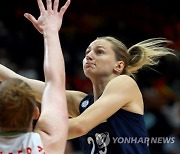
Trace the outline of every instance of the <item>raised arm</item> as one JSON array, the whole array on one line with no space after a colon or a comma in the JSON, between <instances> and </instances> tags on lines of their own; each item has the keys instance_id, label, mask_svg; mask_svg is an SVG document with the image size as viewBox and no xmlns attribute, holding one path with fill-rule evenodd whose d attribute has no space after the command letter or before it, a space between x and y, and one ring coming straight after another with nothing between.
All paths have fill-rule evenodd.
<instances>
[{"instance_id":1,"label":"raised arm","mask_svg":"<svg viewBox=\"0 0 180 154\"><path fill-rule=\"evenodd\" d=\"M42 95L45 87L45 83L42 81L37 80L28 78L18 74L12 70L7 67L0 64L0 81L2 81L8 79L12 77L14 78L18 78L24 81L30 85L33 90L37 92L37 98L36 98L38 102L41 102L42 98ZM68 108L68 112L70 117L75 117L79 115L79 104L83 97L85 97L86 94L82 92L76 91L66 90L66 95ZM24 15L34 26L42 35L43 33L42 25L41 20L41 16L37 19L30 14L29 13L25 13L25 15Z\"/></svg>"},{"instance_id":2,"label":"raised arm","mask_svg":"<svg viewBox=\"0 0 180 154\"><path fill-rule=\"evenodd\" d=\"M70 4L70 0L67 0L66 4L58 12L59 0L55 0L53 5L51 0L46 0L47 6L46 10L42 0L37 0L41 15L38 20L42 29L42 33L44 38L44 67L45 83L45 87L42 98L41 110L41 114L38 121L34 131L40 134L46 153L63 154L64 152L67 137L68 127L68 118L66 98L65 89L65 75L64 60L61 49L59 37L59 33L58 33L60 29L62 24L62 20L64 13ZM27 14L24 15L27 16Z\"/></svg>"}]
</instances>

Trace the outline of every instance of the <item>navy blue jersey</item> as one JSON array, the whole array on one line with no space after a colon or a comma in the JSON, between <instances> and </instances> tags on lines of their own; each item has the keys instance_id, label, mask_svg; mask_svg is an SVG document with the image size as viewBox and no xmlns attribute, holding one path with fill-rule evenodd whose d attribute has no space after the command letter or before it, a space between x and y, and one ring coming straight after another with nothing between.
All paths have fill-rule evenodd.
<instances>
[{"instance_id":1,"label":"navy blue jersey","mask_svg":"<svg viewBox=\"0 0 180 154\"><path fill-rule=\"evenodd\" d=\"M100 124L94 128L85 135L80 137L80 145L83 152L83 154L149 154L149 152L147 140L147 131L145 126L144 119L143 115L133 113L122 109L118 110L118 111L105 121ZM94 103L94 98L92 95L88 95L81 101L80 106L80 113L84 112L88 107ZM102 116L104 115L100 115L98 116Z\"/></svg>"}]
</instances>

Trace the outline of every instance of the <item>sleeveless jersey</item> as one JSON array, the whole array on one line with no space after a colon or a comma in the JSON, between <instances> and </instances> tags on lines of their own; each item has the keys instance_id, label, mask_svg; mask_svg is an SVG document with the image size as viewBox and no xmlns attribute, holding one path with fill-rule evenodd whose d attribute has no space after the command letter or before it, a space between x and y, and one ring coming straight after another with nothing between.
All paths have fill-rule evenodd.
<instances>
[{"instance_id":1,"label":"sleeveless jersey","mask_svg":"<svg viewBox=\"0 0 180 154\"><path fill-rule=\"evenodd\" d=\"M147 133L146 126L145 128L144 116L139 114L133 113L122 109L118 110L118 111L105 121L100 124L91 130L86 134L80 137L79 138L80 142L80 146L83 152L83 154L149 154L148 142ZM94 97L91 95L87 95L80 103L80 113L84 112L88 107L94 103Z\"/></svg>"},{"instance_id":2,"label":"sleeveless jersey","mask_svg":"<svg viewBox=\"0 0 180 154\"><path fill-rule=\"evenodd\" d=\"M29 132L31 133L26 133L10 136L0 136L0 154L45 154L42 143L41 139L39 134L37 133Z\"/></svg>"}]
</instances>

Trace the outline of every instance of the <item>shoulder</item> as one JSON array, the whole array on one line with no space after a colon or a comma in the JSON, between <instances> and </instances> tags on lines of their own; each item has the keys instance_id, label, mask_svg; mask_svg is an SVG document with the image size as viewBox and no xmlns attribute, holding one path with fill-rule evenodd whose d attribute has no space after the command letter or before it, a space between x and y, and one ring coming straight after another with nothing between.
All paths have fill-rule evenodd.
<instances>
[{"instance_id":1,"label":"shoulder","mask_svg":"<svg viewBox=\"0 0 180 154\"><path fill-rule=\"evenodd\" d=\"M139 98L141 97L141 93L139 88L135 80L129 76L125 75L121 75L119 76L118 76L112 79L107 85L103 93L103 95L107 96L107 95L111 96L110 95L117 98L117 100L124 100L125 103L134 101L134 99L138 97Z\"/></svg>"},{"instance_id":2,"label":"shoulder","mask_svg":"<svg viewBox=\"0 0 180 154\"><path fill-rule=\"evenodd\" d=\"M111 90L107 90L109 93L110 94L116 93L117 97L115 97L119 100L123 101L124 106L122 108L125 110L136 113L141 114L143 114L144 111L142 95L140 90L135 80L129 76L125 75L121 75L111 80L111 82L109 82L109 87L106 87Z\"/></svg>"},{"instance_id":3,"label":"shoulder","mask_svg":"<svg viewBox=\"0 0 180 154\"><path fill-rule=\"evenodd\" d=\"M111 80L111 81L115 80L113 81L120 81L129 82L135 84L136 84L136 81L131 77L127 75L120 75L118 76Z\"/></svg>"}]
</instances>

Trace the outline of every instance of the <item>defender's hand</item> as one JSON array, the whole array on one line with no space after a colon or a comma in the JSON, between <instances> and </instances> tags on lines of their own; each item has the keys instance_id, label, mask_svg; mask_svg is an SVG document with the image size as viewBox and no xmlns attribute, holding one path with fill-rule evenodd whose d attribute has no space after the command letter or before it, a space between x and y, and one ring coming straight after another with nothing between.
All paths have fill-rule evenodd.
<instances>
[{"instance_id":1,"label":"defender's hand","mask_svg":"<svg viewBox=\"0 0 180 154\"><path fill-rule=\"evenodd\" d=\"M37 0L40 12L40 15L38 19L36 21L36 18L30 14L29 13L25 13L24 15L34 26L41 34L43 34L45 29L57 30L59 31L61 27L62 23L63 16L68 7L70 3L70 0L67 0L67 1L63 7L61 7L60 11L58 11L59 1L60 0L55 0L52 8L52 1L50 0L46 0L47 9L45 9L44 5L42 1L43 0Z\"/></svg>"}]
</instances>

